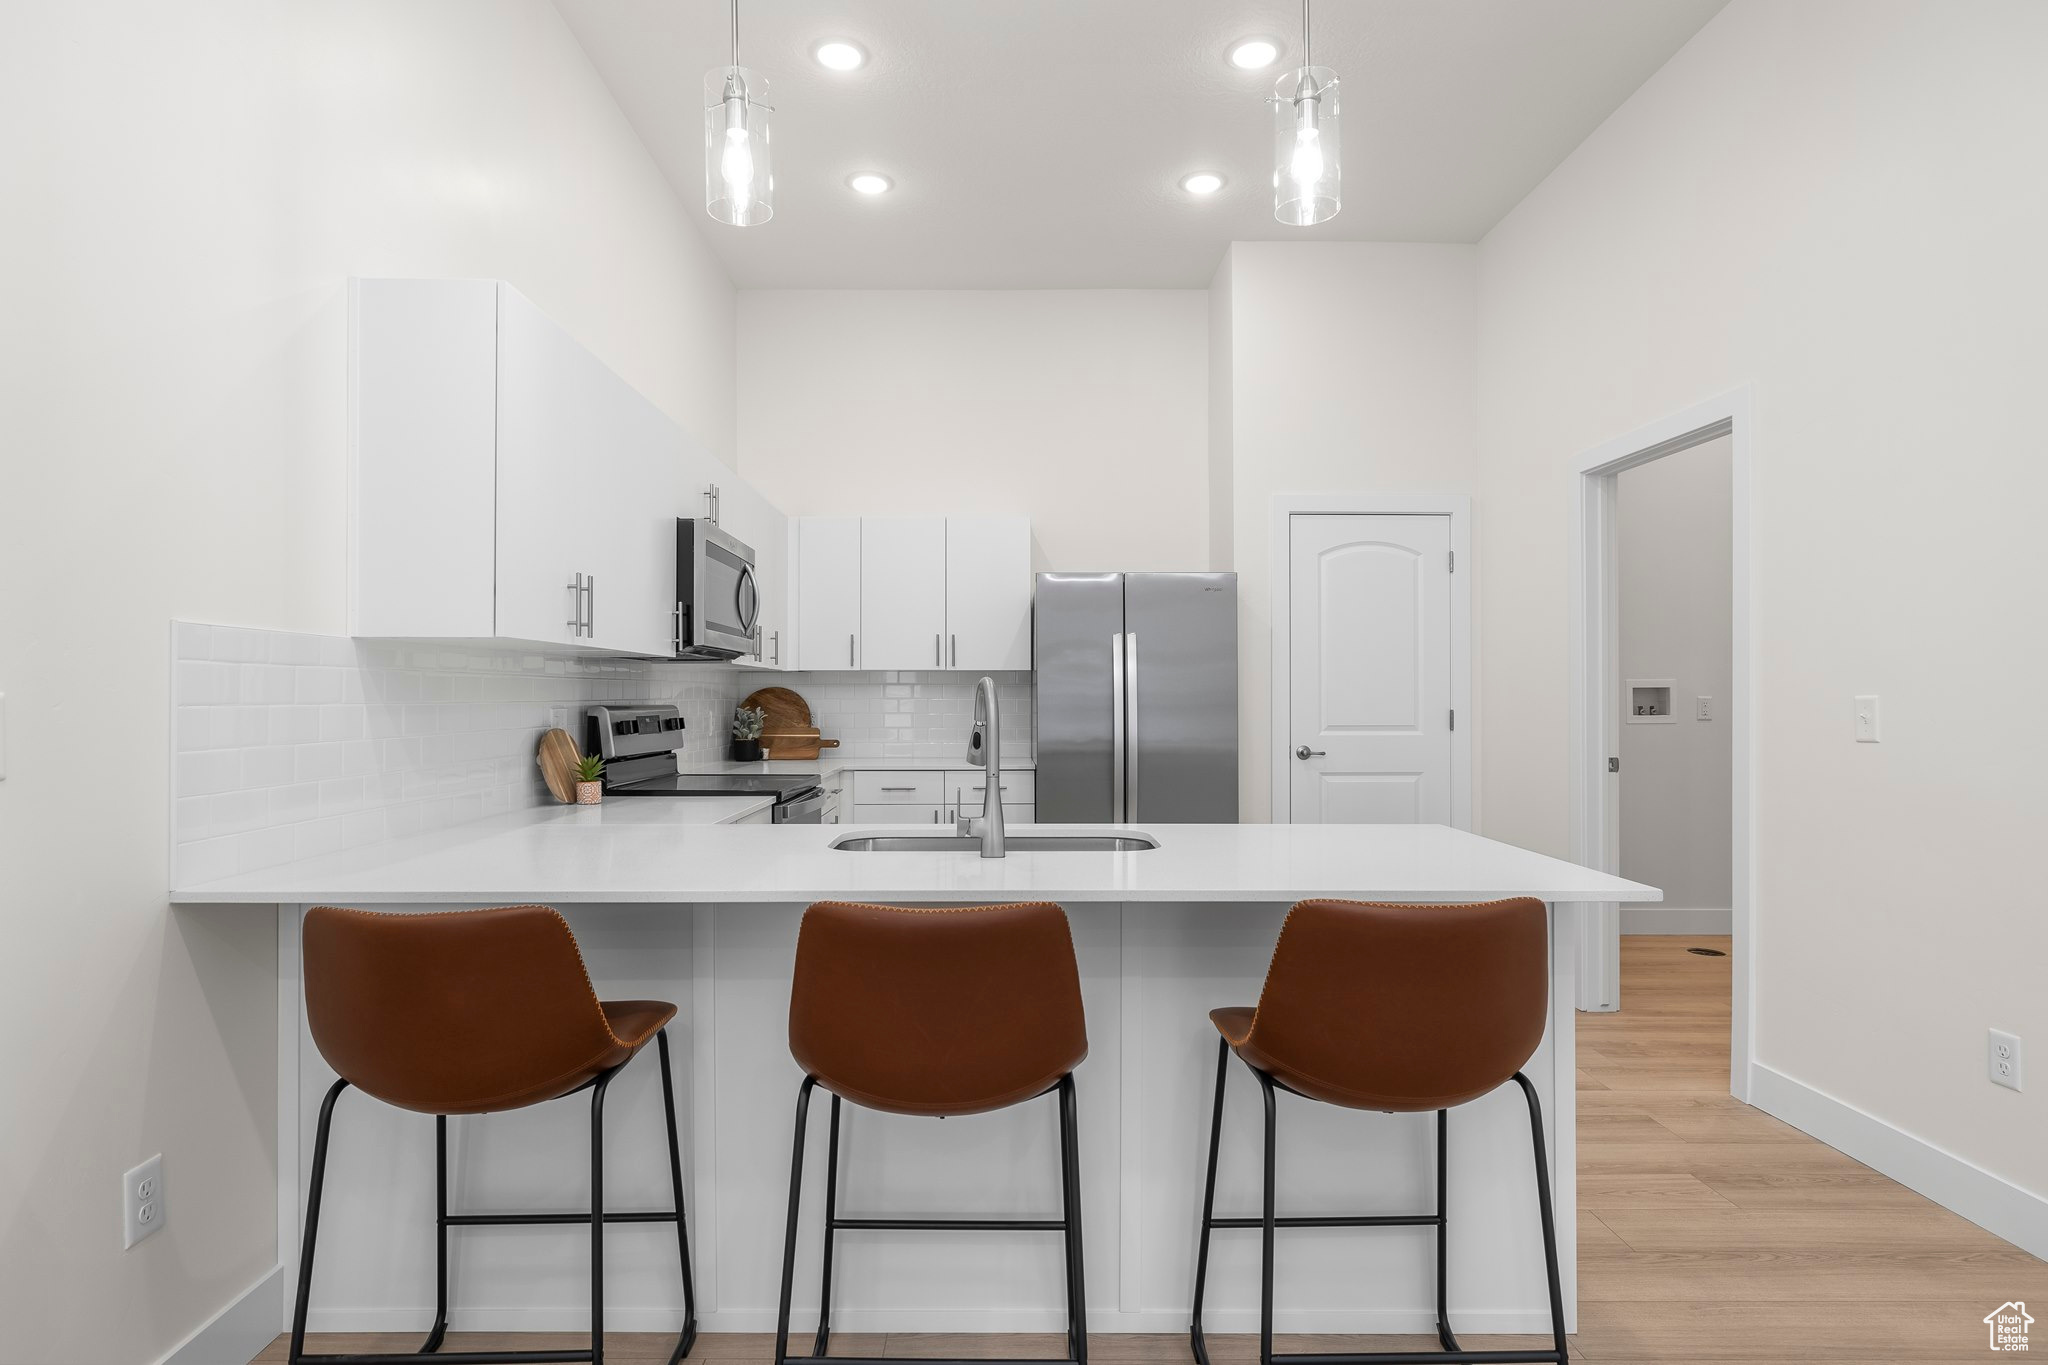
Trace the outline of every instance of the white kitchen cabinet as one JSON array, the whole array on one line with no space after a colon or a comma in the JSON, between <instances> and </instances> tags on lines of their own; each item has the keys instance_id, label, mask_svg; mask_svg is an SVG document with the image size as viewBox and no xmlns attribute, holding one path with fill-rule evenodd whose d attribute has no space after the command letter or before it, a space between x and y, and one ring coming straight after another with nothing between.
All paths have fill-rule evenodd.
<instances>
[{"instance_id":1,"label":"white kitchen cabinet","mask_svg":"<svg viewBox=\"0 0 2048 1365\"><path fill-rule=\"evenodd\" d=\"M791 656L807 671L846 671L861 667L861 521L855 518L803 518L796 521L797 649Z\"/></svg>"},{"instance_id":2,"label":"white kitchen cabinet","mask_svg":"<svg viewBox=\"0 0 2048 1365\"><path fill-rule=\"evenodd\" d=\"M489 281L359 280L351 281L349 627L354 636L511 640L562 649L667 657L673 653L676 518L700 513L704 486L719 482L726 506L739 506L765 582L763 620L788 613L787 520L681 428L509 285Z\"/></svg>"},{"instance_id":3,"label":"white kitchen cabinet","mask_svg":"<svg viewBox=\"0 0 2048 1365\"><path fill-rule=\"evenodd\" d=\"M498 286L495 635L656 656L672 652L676 510L680 501L680 434L663 414L515 290Z\"/></svg>"},{"instance_id":4,"label":"white kitchen cabinet","mask_svg":"<svg viewBox=\"0 0 2048 1365\"><path fill-rule=\"evenodd\" d=\"M755 577L760 597L757 654L733 661L740 666L773 670L794 669L797 651L790 611L793 590L791 559L792 522L757 491L728 474L716 484L719 527L749 546L756 556Z\"/></svg>"},{"instance_id":5,"label":"white kitchen cabinet","mask_svg":"<svg viewBox=\"0 0 2048 1365\"><path fill-rule=\"evenodd\" d=\"M862 518L860 563L861 665L865 669L908 670L943 668L946 625L946 524L941 518Z\"/></svg>"},{"instance_id":6,"label":"white kitchen cabinet","mask_svg":"<svg viewBox=\"0 0 2048 1365\"><path fill-rule=\"evenodd\" d=\"M1033 586L1028 518L947 518L945 524L945 562L946 668L977 671L1020 671L1031 669L1031 609Z\"/></svg>"},{"instance_id":7,"label":"white kitchen cabinet","mask_svg":"<svg viewBox=\"0 0 2048 1365\"><path fill-rule=\"evenodd\" d=\"M773 825L772 809L764 808L728 822L737 825Z\"/></svg>"}]
</instances>

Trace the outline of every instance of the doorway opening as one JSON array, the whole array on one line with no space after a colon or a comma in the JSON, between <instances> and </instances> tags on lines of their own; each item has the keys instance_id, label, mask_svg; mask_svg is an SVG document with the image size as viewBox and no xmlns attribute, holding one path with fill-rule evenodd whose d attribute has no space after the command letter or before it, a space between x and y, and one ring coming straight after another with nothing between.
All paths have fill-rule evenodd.
<instances>
[{"instance_id":1,"label":"doorway opening","mask_svg":"<svg viewBox=\"0 0 2048 1365\"><path fill-rule=\"evenodd\" d=\"M1572 636L1571 834L1574 858L1586 865L1660 885L1668 892L1662 906L1578 906L1578 1007L1603 1013L1620 1007L1623 930L1713 935L1709 941L1673 938L1670 946L1726 946L1730 983L1729 1089L1738 1099L1749 1099L1753 946L1753 708L1749 499L1751 424L1748 392L1737 390L1586 452L1576 469ZM1668 572L1657 570L1658 550L1637 544L1642 580L1628 585L1627 542L1649 526L1622 527L1629 490L1647 523L1669 514L1682 520L1688 494L1709 504L1697 510L1722 544L1675 546ZM1725 804L1712 811L1701 789L1725 782ZM1704 567L1683 591L1694 600L1678 603L1674 582ZM1698 600L1701 593L1724 595L1725 613Z\"/></svg>"}]
</instances>

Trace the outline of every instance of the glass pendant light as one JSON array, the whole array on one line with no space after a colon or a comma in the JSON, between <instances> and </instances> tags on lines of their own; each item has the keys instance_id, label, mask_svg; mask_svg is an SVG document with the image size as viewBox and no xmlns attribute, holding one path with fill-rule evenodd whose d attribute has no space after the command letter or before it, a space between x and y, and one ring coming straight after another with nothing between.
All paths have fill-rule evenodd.
<instances>
[{"instance_id":1,"label":"glass pendant light","mask_svg":"<svg viewBox=\"0 0 2048 1365\"><path fill-rule=\"evenodd\" d=\"M1333 70L1313 64L1309 0L1303 0L1303 66L1279 78L1271 101L1275 114L1274 208L1277 221L1290 226L1308 226L1332 219L1341 208L1338 77Z\"/></svg>"},{"instance_id":2,"label":"glass pendant light","mask_svg":"<svg viewBox=\"0 0 2048 1365\"><path fill-rule=\"evenodd\" d=\"M707 212L716 220L739 227L767 223L773 217L773 184L770 154L770 117L773 108L764 102L769 89L766 80L738 64L738 0L731 0L731 65L710 69L705 78L705 188Z\"/></svg>"}]
</instances>

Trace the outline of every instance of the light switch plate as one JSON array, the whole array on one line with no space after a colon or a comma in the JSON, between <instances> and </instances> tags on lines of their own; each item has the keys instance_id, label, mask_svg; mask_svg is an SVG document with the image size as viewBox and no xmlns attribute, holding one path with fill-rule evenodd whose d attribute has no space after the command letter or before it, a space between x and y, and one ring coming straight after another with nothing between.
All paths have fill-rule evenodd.
<instances>
[{"instance_id":1,"label":"light switch plate","mask_svg":"<svg viewBox=\"0 0 2048 1365\"><path fill-rule=\"evenodd\" d=\"M123 1182L124 1248L130 1248L162 1227L166 1219L162 1171L162 1154L156 1154L124 1174Z\"/></svg>"},{"instance_id":2,"label":"light switch plate","mask_svg":"<svg viewBox=\"0 0 2048 1365\"><path fill-rule=\"evenodd\" d=\"M1860 695L1854 698L1854 729L1856 743L1879 743L1881 738L1880 725L1879 697L1875 695Z\"/></svg>"}]
</instances>

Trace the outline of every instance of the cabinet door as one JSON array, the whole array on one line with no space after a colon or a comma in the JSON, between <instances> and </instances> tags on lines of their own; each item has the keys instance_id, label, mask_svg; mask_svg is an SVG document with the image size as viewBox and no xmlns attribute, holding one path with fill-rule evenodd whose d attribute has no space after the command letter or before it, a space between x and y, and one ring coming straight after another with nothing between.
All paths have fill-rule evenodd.
<instances>
[{"instance_id":1,"label":"cabinet door","mask_svg":"<svg viewBox=\"0 0 2048 1365\"><path fill-rule=\"evenodd\" d=\"M593 646L595 640L578 627L586 601L574 586L577 575L596 575L601 567L589 497L601 484L602 453L608 449L604 395L609 374L599 362L515 290L499 286L495 582L495 632L497 636L577 647Z\"/></svg>"},{"instance_id":2,"label":"cabinet door","mask_svg":"<svg viewBox=\"0 0 2048 1365\"><path fill-rule=\"evenodd\" d=\"M681 430L650 402L607 369L599 389L602 412L592 428L603 435L575 476L606 488L605 509L591 555L597 583L589 598L590 645L603 649L664 658L673 652L676 575L676 523L679 508L688 505L678 473L686 440ZM580 498L567 515L585 515L589 502Z\"/></svg>"},{"instance_id":3,"label":"cabinet door","mask_svg":"<svg viewBox=\"0 0 2048 1365\"><path fill-rule=\"evenodd\" d=\"M719 482L720 527L749 546L756 556L755 578L760 597L758 654L734 662L744 666L778 670L793 669L796 656L790 626L791 579L790 574L791 522L762 495L735 476L728 475Z\"/></svg>"},{"instance_id":4,"label":"cabinet door","mask_svg":"<svg viewBox=\"0 0 2048 1365\"><path fill-rule=\"evenodd\" d=\"M464 280L357 280L349 286L352 316L349 623L351 635L489 638L494 632L494 588L497 288L492 282Z\"/></svg>"},{"instance_id":5,"label":"cabinet door","mask_svg":"<svg viewBox=\"0 0 2048 1365\"><path fill-rule=\"evenodd\" d=\"M943 518L862 518L861 527L860 615L863 638L860 654L862 667L873 670L924 670L944 668L944 637L946 630L946 530Z\"/></svg>"},{"instance_id":6,"label":"cabinet door","mask_svg":"<svg viewBox=\"0 0 2048 1365\"><path fill-rule=\"evenodd\" d=\"M798 572L798 640L801 664L805 671L845 671L860 667L862 523L856 518L802 518L796 523Z\"/></svg>"},{"instance_id":7,"label":"cabinet door","mask_svg":"<svg viewBox=\"0 0 2048 1365\"><path fill-rule=\"evenodd\" d=\"M948 518L946 522L946 569L947 667L975 671L1019 671L1031 668L1031 616L1032 584L1028 520L1023 518Z\"/></svg>"}]
</instances>

